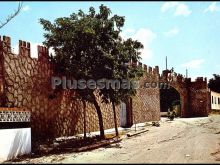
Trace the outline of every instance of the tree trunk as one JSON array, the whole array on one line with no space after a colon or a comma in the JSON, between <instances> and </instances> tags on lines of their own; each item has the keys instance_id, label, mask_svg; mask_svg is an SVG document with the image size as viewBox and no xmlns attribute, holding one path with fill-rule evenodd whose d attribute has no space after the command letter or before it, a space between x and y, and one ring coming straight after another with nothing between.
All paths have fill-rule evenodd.
<instances>
[{"instance_id":1,"label":"tree trunk","mask_svg":"<svg viewBox=\"0 0 220 165\"><path fill-rule=\"evenodd\" d=\"M99 121L100 134L100 138L103 139L105 138L104 131L103 121L102 114L100 107L98 104L97 100L96 100L95 96L92 97L94 98L93 101L94 105L96 109Z\"/></svg>"},{"instance_id":2,"label":"tree trunk","mask_svg":"<svg viewBox=\"0 0 220 165\"><path fill-rule=\"evenodd\" d=\"M117 138L119 136L117 122L117 118L115 109L115 105L114 101L112 101L112 105L114 117L115 130Z\"/></svg>"},{"instance_id":3,"label":"tree trunk","mask_svg":"<svg viewBox=\"0 0 220 165\"><path fill-rule=\"evenodd\" d=\"M86 128L86 103L87 102L83 101L83 105L84 119L84 140L86 140L86 131L87 133Z\"/></svg>"}]
</instances>

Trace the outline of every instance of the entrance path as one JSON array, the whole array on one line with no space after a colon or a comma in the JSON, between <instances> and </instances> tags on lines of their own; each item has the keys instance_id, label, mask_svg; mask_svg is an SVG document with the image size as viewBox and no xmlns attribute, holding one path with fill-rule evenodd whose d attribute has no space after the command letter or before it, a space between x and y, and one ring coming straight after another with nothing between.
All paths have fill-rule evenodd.
<instances>
[{"instance_id":1,"label":"entrance path","mask_svg":"<svg viewBox=\"0 0 220 165\"><path fill-rule=\"evenodd\" d=\"M18 163L220 163L220 115L214 115L204 118L178 118L171 122L164 118L162 119L160 127L156 127L148 126L149 131L134 137L128 138L123 139L121 143L110 146L105 148L101 148L91 151L80 153L73 153L47 156L33 159L27 159Z\"/></svg>"}]
</instances>

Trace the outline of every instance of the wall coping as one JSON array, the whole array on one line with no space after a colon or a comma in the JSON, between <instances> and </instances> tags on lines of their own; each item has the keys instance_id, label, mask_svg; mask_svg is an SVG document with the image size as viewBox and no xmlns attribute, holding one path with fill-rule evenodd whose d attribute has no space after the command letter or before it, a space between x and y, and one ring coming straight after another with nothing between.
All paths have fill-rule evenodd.
<instances>
[{"instance_id":1,"label":"wall coping","mask_svg":"<svg viewBox=\"0 0 220 165\"><path fill-rule=\"evenodd\" d=\"M0 107L0 111L10 111L23 112L30 112L30 110L25 110L21 108L13 107L15 108L4 107Z\"/></svg>"}]
</instances>

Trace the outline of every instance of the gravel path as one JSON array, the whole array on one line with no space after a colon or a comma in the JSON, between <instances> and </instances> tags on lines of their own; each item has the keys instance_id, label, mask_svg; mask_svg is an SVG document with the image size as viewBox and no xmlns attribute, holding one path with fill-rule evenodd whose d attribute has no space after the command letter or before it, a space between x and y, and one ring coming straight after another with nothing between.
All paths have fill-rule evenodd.
<instances>
[{"instance_id":1,"label":"gravel path","mask_svg":"<svg viewBox=\"0 0 220 165\"><path fill-rule=\"evenodd\" d=\"M171 122L164 118L159 122L161 123L160 127L156 127L148 126L149 131L133 137L129 138L124 138L121 143L112 145L108 147L104 148L100 148L92 151L79 153L70 153L66 154L54 155L38 158L32 159L27 159L18 163L220 163L220 115L214 115L204 118L193 118L183 119L185 118L176 119Z\"/></svg>"}]
</instances>

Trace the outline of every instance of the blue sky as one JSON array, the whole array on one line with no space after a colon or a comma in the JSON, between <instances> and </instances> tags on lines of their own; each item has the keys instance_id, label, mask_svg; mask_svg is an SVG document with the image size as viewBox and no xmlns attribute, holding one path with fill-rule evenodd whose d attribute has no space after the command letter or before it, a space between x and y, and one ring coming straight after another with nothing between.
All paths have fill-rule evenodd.
<instances>
[{"instance_id":1,"label":"blue sky","mask_svg":"<svg viewBox=\"0 0 220 165\"><path fill-rule=\"evenodd\" d=\"M71 13L76 12L80 9L87 12L91 5L97 9L102 4L106 5L112 10L112 14L117 14L125 17L125 24L122 36L125 38L131 37L137 39L143 43L145 48L142 53L143 63L152 66L160 65L160 71L165 68L165 57L168 56L168 68L174 67L174 71L185 75L186 67L188 70L188 75L193 78L199 76L211 78L213 73L217 73L220 74L220 58L219 54L220 50L220 2L146 2L75 2L27 2L23 2L23 11L9 23L0 30L0 35L6 35L12 37L12 46L14 47L14 51L17 52L18 42L19 39L31 42L32 46L32 56L36 58L36 45L41 44L44 40L43 35L44 31L42 27L39 23L39 18L49 19L51 22L58 17L69 16ZM0 20L3 21L16 7L19 2L0 2Z\"/></svg>"}]
</instances>

